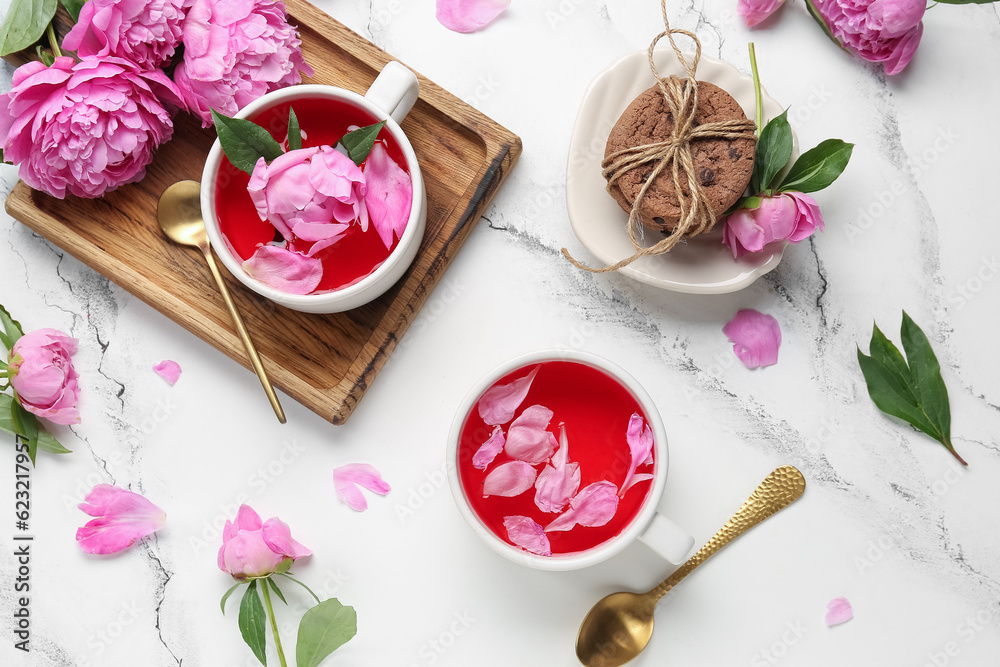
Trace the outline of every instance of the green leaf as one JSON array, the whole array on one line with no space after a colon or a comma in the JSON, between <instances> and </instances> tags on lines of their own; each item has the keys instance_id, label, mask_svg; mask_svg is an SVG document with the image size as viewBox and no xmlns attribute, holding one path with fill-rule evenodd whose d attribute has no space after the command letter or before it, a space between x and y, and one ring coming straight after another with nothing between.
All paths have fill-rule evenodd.
<instances>
[{"instance_id":1,"label":"green leaf","mask_svg":"<svg viewBox=\"0 0 1000 667\"><path fill-rule=\"evenodd\" d=\"M14 401L13 397L7 394L0 394L0 429L16 436L16 429L14 425L12 405Z\"/></svg>"},{"instance_id":2,"label":"green leaf","mask_svg":"<svg viewBox=\"0 0 1000 667\"><path fill-rule=\"evenodd\" d=\"M288 133L287 136L289 148L291 150L298 150L302 148L302 139L301 130L294 110L290 106L289 111Z\"/></svg>"},{"instance_id":3,"label":"green leaf","mask_svg":"<svg viewBox=\"0 0 1000 667\"><path fill-rule=\"evenodd\" d=\"M274 572L278 574L282 574L288 572L295 560L291 558L284 558L275 569Z\"/></svg>"},{"instance_id":4,"label":"green leaf","mask_svg":"<svg viewBox=\"0 0 1000 667\"><path fill-rule=\"evenodd\" d=\"M57 7L57 0L12 0L8 9L6 17L0 28L0 56L5 56L29 47L43 37L47 27L54 17Z\"/></svg>"},{"instance_id":5,"label":"green leaf","mask_svg":"<svg viewBox=\"0 0 1000 667\"><path fill-rule=\"evenodd\" d=\"M304 614L299 626L296 649L296 667L316 667L331 653L355 636L357 632L357 616L353 607L342 605L335 597L319 603Z\"/></svg>"},{"instance_id":6,"label":"green leaf","mask_svg":"<svg viewBox=\"0 0 1000 667\"><path fill-rule=\"evenodd\" d=\"M221 609L223 614L225 614L225 605L229 598L236 590L238 588L246 582L238 582L228 589L221 599L220 604Z\"/></svg>"},{"instance_id":7,"label":"green leaf","mask_svg":"<svg viewBox=\"0 0 1000 667\"><path fill-rule=\"evenodd\" d=\"M301 586L307 590L314 599L319 603L320 601L317 595L304 583L295 578L289 574L278 572L276 573L285 577Z\"/></svg>"},{"instance_id":8,"label":"green leaf","mask_svg":"<svg viewBox=\"0 0 1000 667\"><path fill-rule=\"evenodd\" d=\"M55 57L50 50L44 49L41 44L36 46L36 54L39 60L47 67L55 63Z\"/></svg>"},{"instance_id":9,"label":"green leaf","mask_svg":"<svg viewBox=\"0 0 1000 667\"><path fill-rule=\"evenodd\" d=\"M851 157L854 145L838 139L828 139L801 155L796 161L778 189L782 191L814 192L826 188L837 179L846 167Z\"/></svg>"},{"instance_id":10,"label":"green leaf","mask_svg":"<svg viewBox=\"0 0 1000 667\"><path fill-rule=\"evenodd\" d=\"M38 443L38 422L36 417L22 407L15 397L11 404L11 414L15 433L21 436L27 445L29 458L34 466Z\"/></svg>"},{"instance_id":11,"label":"green leaf","mask_svg":"<svg viewBox=\"0 0 1000 667\"><path fill-rule=\"evenodd\" d=\"M262 665L266 665L266 652L265 613L263 605L257 592L257 580L252 580L243 596L239 614L239 625L242 636Z\"/></svg>"},{"instance_id":12,"label":"green leaf","mask_svg":"<svg viewBox=\"0 0 1000 667\"><path fill-rule=\"evenodd\" d=\"M753 194L757 194L769 188L776 175L787 165L791 155L793 142L791 129L787 119L787 108L782 114L770 120L765 126L758 140L753 171L750 186Z\"/></svg>"},{"instance_id":13,"label":"green leaf","mask_svg":"<svg viewBox=\"0 0 1000 667\"><path fill-rule=\"evenodd\" d=\"M385 120L378 123L360 128L347 134L341 139L340 143L347 151L349 156L356 165L360 165L367 157L374 145L375 140L385 124Z\"/></svg>"},{"instance_id":14,"label":"green leaf","mask_svg":"<svg viewBox=\"0 0 1000 667\"><path fill-rule=\"evenodd\" d=\"M266 580L271 589L284 604L288 604L282 593L274 581L272 577L267 577Z\"/></svg>"},{"instance_id":15,"label":"green leaf","mask_svg":"<svg viewBox=\"0 0 1000 667\"><path fill-rule=\"evenodd\" d=\"M281 146L274 139L267 130L248 120L231 118L217 112L213 109L212 114L220 143L227 157L235 167L251 175L258 160L263 157L268 163L282 154Z\"/></svg>"},{"instance_id":16,"label":"green leaf","mask_svg":"<svg viewBox=\"0 0 1000 667\"><path fill-rule=\"evenodd\" d=\"M942 443L963 465L968 465L956 452L951 442L951 426L949 398L940 370L940 366L927 338L920 329L904 311L901 329L902 344L907 358L874 326L869 356L864 355L859 348L857 352L859 364L866 381L869 394L876 406L882 411L903 420Z\"/></svg>"},{"instance_id":17,"label":"green leaf","mask_svg":"<svg viewBox=\"0 0 1000 667\"><path fill-rule=\"evenodd\" d=\"M72 451L66 448L60 443L56 439L48 430L40 426L37 435L37 448L52 453L61 454L72 453Z\"/></svg>"},{"instance_id":18,"label":"green leaf","mask_svg":"<svg viewBox=\"0 0 1000 667\"><path fill-rule=\"evenodd\" d=\"M4 345L6 349L10 350L15 342L24 335L20 323L13 319L3 305L0 305L0 325L2 323L3 331L0 335L0 342Z\"/></svg>"},{"instance_id":19,"label":"green leaf","mask_svg":"<svg viewBox=\"0 0 1000 667\"><path fill-rule=\"evenodd\" d=\"M61 0L61 3L70 15L74 24L78 21L80 13L84 3L84 0Z\"/></svg>"}]
</instances>

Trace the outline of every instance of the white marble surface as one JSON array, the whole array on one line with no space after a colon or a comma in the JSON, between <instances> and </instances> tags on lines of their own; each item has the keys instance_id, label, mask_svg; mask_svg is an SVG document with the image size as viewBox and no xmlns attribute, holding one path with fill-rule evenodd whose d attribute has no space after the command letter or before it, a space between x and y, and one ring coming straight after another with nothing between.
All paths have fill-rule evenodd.
<instances>
[{"instance_id":1,"label":"white marble surface","mask_svg":"<svg viewBox=\"0 0 1000 667\"><path fill-rule=\"evenodd\" d=\"M497 557L465 527L443 482L443 447L456 404L479 376L516 353L564 345L602 354L634 373L656 399L670 433L672 462L663 508L703 543L774 466L800 465L810 485L801 502L747 534L685 581L657 612L657 633L637 665L996 665L1000 647L1000 442L1000 394L995 347L1000 291L995 177L1000 141L994 127L1000 95L1000 19L993 5L931 8L918 54L905 74L892 78L834 48L796 2L764 30L749 32L735 16L735 2L673 3L674 24L699 31L707 53L746 67L746 41L754 39L766 88L786 106L803 146L835 135L858 144L844 178L819 196L828 231L788 251L778 270L738 294L713 297L669 293L616 276L591 276L573 270L557 253L563 244L583 255L564 211L564 164L575 109L592 75L626 52L644 48L659 27L656 1L517 0L506 16L479 35L454 35L435 23L432 0L325 0L320 7L519 134L526 147L520 163L347 425L335 428L286 397L287 426L277 425L253 375L18 223L0 213L0 299L28 328L59 327L81 340L82 425L56 430L73 455L43 455L32 477L31 654L13 650L13 447L0 449L0 665L253 665L255 659L239 637L234 610L222 617L217 602L231 582L214 564L222 523L242 501L284 521L317 555L295 567L305 582L358 608L360 632L326 664L350 666L573 666L575 629L591 604L609 591L649 587L671 571L640 543L604 564L572 574L529 571ZM962 471L938 444L877 412L864 390L855 358L856 343L866 348L874 319L895 338L904 307L933 339L951 393L956 445L971 465ZM97 559L81 553L72 536L86 518L74 505L98 481L138 489L168 512L168 528L121 556ZM785 338L778 365L752 373L735 360L720 329L741 306L773 313ZM350 461L371 461L394 487L361 515L336 501L331 468ZM831 630L822 622L826 603L838 595L851 599L856 620ZM149 367L167 357L181 362L184 376L170 389ZM295 612L281 611L288 646L306 598L288 590ZM14 167L1 168L4 192L17 181Z\"/></svg>"}]
</instances>

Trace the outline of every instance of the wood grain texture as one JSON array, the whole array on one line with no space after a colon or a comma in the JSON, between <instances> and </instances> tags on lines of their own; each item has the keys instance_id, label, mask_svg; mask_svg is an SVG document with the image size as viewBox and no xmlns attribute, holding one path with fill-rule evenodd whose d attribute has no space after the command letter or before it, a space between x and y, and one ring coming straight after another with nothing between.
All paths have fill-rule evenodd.
<instances>
[{"instance_id":1,"label":"wood grain texture","mask_svg":"<svg viewBox=\"0 0 1000 667\"><path fill-rule=\"evenodd\" d=\"M401 126L411 140L424 176L428 202L427 228L418 256L404 277L376 302L341 314L315 315L289 310L261 298L227 275L227 282L274 385L335 425L345 422L448 267L522 152L520 138L419 74L421 97ZM5 203L9 214L249 369L249 362L200 251L170 243L158 228L155 215L158 196L169 184L182 179L200 180L202 166L215 137L214 129L205 130L189 115L177 115L173 139L161 148L143 180L95 200L59 199L34 191L19 181ZM286 0L291 22L299 26L306 60L316 71L311 83L331 84L363 93L392 57L304 0ZM262 392L260 409L268 409ZM60 9L61 22L69 20Z\"/></svg>"}]
</instances>

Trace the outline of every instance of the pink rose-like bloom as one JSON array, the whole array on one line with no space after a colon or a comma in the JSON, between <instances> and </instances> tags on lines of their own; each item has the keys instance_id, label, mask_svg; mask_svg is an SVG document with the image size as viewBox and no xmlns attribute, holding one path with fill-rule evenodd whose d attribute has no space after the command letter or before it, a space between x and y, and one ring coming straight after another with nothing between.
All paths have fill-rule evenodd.
<instances>
[{"instance_id":1,"label":"pink rose-like bloom","mask_svg":"<svg viewBox=\"0 0 1000 667\"><path fill-rule=\"evenodd\" d=\"M159 68L170 60L181 40L181 24L184 18L184 5L186 0L88 0L83 5L77 22L64 39L63 48L74 51L82 58L116 56L130 61L146 70Z\"/></svg>"},{"instance_id":2,"label":"pink rose-like bloom","mask_svg":"<svg viewBox=\"0 0 1000 667\"><path fill-rule=\"evenodd\" d=\"M287 559L295 560L312 554L312 552L291 538L289 527L277 518L273 517L262 523L258 514L251 508L244 504L239 508L235 522L226 521L223 534L223 544L218 553L218 565L221 570L228 573L238 580L266 576L274 572Z\"/></svg>"},{"instance_id":3,"label":"pink rose-like bloom","mask_svg":"<svg viewBox=\"0 0 1000 667\"><path fill-rule=\"evenodd\" d=\"M800 192L783 192L770 197L762 197L759 206L754 209L742 208L726 217L723 232L723 243L732 249L734 258L738 259L746 254L763 250L766 245L775 241L787 240L795 244L811 236L816 229L823 230L825 225L818 205L810 196Z\"/></svg>"},{"instance_id":4,"label":"pink rose-like bloom","mask_svg":"<svg viewBox=\"0 0 1000 667\"><path fill-rule=\"evenodd\" d=\"M174 78L191 110L202 119L204 128L212 124L211 109L231 117L250 102L273 90L300 83L303 74L312 77L313 71L305 62L301 53L301 41L293 27L288 24L285 4L280 0L193 0L182 25L184 50L183 61L176 68Z\"/></svg>"},{"instance_id":5,"label":"pink rose-like bloom","mask_svg":"<svg viewBox=\"0 0 1000 667\"><path fill-rule=\"evenodd\" d=\"M125 184L141 180L156 148L171 138L173 125L165 104L183 105L174 86L161 70L141 71L136 65L119 58L86 59L78 63L68 57L60 57L49 67L35 60L20 67L14 72L12 89L0 98L0 138L5 159L19 166L19 176L31 187L62 199L68 192L79 197L96 198Z\"/></svg>"},{"instance_id":6,"label":"pink rose-like bloom","mask_svg":"<svg viewBox=\"0 0 1000 667\"><path fill-rule=\"evenodd\" d=\"M767 18L783 5L784 0L739 0L738 5L738 12L748 26L755 26Z\"/></svg>"},{"instance_id":7,"label":"pink rose-like bloom","mask_svg":"<svg viewBox=\"0 0 1000 667\"><path fill-rule=\"evenodd\" d=\"M821 16L835 39L848 50L869 61L883 63L887 74L895 74L903 70L913 57L922 35L922 17L926 8L926 0L810 0Z\"/></svg>"},{"instance_id":8,"label":"pink rose-like bloom","mask_svg":"<svg viewBox=\"0 0 1000 667\"><path fill-rule=\"evenodd\" d=\"M70 358L77 350L78 340L54 329L40 329L26 334L17 340L12 347L9 360L10 382L21 405L28 411L54 423L66 425L80 423L80 415L77 406L79 398L78 375L73 366Z\"/></svg>"},{"instance_id":9,"label":"pink rose-like bloom","mask_svg":"<svg viewBox=\"0 0 1000 667\"><path fill-rule=\"evenodd\" d=\"M336 242L348 228L352 221L359 220L363 228L367 229L368 215L364 200L366 188L364 175L359 167L348 157L328 146L321 146L288 151L267 164L263 158L259 159L252 173L248 186L248 191L261 219L271 222L287 241L298 239L314 243L308 254L313 256L320 250Z\"/></svg>"}]
</instances>

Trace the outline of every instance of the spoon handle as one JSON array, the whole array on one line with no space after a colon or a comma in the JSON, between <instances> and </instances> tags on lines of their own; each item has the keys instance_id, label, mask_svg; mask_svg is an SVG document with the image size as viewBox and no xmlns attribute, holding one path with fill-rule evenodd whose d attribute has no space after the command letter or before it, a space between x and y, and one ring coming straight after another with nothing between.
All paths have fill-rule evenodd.
<instances>
[{"instance_id":1,"label":"spoon handle","mask_svg":"<svg viewBox=\"0 0 1000 667\"><path fill-rule=\"evenodd\" d=\"M757 488L740 508L720 530L693 556L669 577L646 595L653 605L684 578L711 556L737 537L789 505L803 494L805 487L805 481L800 471L792 466L787 465L775 469Z\"/></svg>"},{"instance_id":2,"label":"spoon handle","mask_svg":"<svg viewBox=\"0 0 1000 667\"><path fill-rule=\"evenodd\" d=\"M215 261L210 245L205 244L201 247L213 275L217 283L233 322L247 352L253 368L280 423L286 423L285 415L255 347Z\"/></svg>"}]
</instances>

